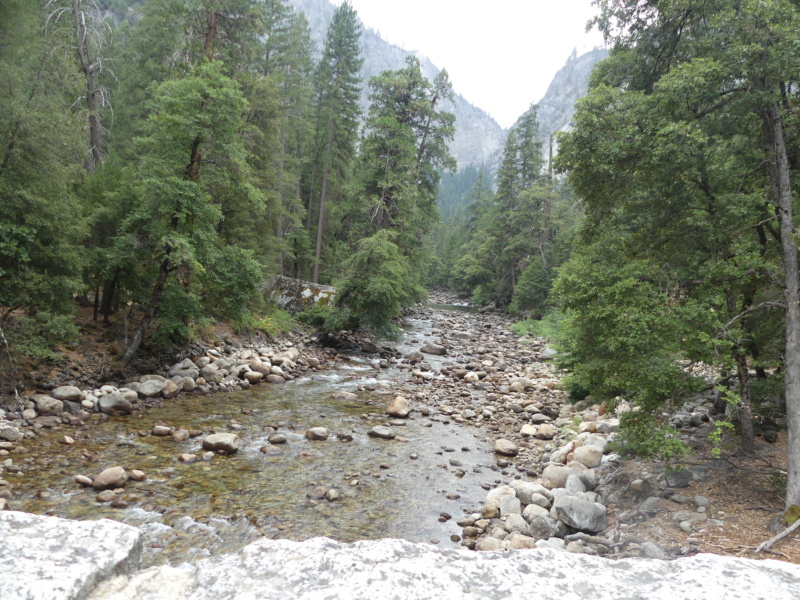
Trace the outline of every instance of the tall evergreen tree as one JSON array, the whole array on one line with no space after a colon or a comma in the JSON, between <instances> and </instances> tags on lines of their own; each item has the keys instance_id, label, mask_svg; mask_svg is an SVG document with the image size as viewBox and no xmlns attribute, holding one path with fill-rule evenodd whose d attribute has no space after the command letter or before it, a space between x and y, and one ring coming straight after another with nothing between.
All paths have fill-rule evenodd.
<instances>
[{"instance_id":1,"label":"tall evergreen tree","mask_svg":"<svg viewBox=\"0 0 800 600\"><path fill-rule=\"evenodd\" d=\"M326 205L341 192L347 170L354 155L356 142L358 138L358 120L361 112L358 104L361 88L360 69L363 62L360 43L361 26L356 13L351 4L346 0L335 11L327 32L324 49L316 73L316 124L314 154L309 185L308 219L307 224L310 230L315 198L318 198L315 255L312 280L318 282L322 255Z\"/></svg>"}]
</instances>

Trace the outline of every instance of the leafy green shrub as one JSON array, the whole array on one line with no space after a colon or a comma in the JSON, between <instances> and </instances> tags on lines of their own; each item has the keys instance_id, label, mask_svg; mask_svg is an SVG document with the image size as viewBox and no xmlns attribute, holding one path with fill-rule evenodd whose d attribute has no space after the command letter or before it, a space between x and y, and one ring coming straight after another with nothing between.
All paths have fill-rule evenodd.
<instances>
[{"instance_id":1,"label":"leafy green shrub","mask_svg":"<svg viewBox=\"0 0 800 600\"><path fill-rule=\"evenodd\" d=\"M688 448L679 438L679 434L675 429L657 421L652 415L641 411L633 411L622 415L618 434L610 445L612 450L624 456L636 456L642 458L651 458L656 457L664 461L684 457L688 452Z\"/></svg>"},{"instance_id":2,"label":"leafy green shrub","mask_svg":"<svg viewBox=\"0 0 800 600\"><path fill-rule=\"evenodd\" d=\"M58 360L62 358L54 349L55 345L72 343L77 339L78 330L72 315L55 314L43 311L31 316L16 318L15 326L8 328L6 332L11 352L34 359L53 360Z\"/></svg>"},{"instance_id":3,"label":"leafy green shrub","mask_svg":"<svg viewBox=\"0 0 800 600\"><path fill-rule=\"evenodd\" d=\"M514 296L508 310L514 314L529 310L534 318L542 318L547 310L550 291L554 277L552 270L547 270L543 268L541 260L537 258L530 263L523 271L514 290Z\"/></svg>"},{"instance_id":4,"label":"leafy green shrub","mask_svg":"<svg viewBox=\"0 0 800 600\"><path fill-rule=\"evenodd\" d=\"M517 322L511 325L511 330L518 334L516 335L542 338L552 342L557 339L560 328L561 314L556 310L548 310L540 319L528 318Z\"/></svg>"}]
</instances>

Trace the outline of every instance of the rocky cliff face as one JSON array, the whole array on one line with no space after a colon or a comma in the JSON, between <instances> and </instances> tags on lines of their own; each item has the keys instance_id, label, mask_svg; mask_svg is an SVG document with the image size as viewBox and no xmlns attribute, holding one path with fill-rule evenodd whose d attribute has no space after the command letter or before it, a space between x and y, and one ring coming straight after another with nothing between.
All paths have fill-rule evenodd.
<instances>
[{"instance_id":1,"label":"rocky cliff face","mask_svg":"<svg viewBox=\"0 0 800 600\"><path fill-rule=\"evenodd\" d=\"M461 168L471 164L476 165L484 164L493 165L498 161L507 133L495 120L482 110L469 103L463 96L457 95L452 104L442 105L443 109L456 114L456 135L450 146L450 150ZM425 56L418 53L412 53L383 40L375 30L364 28L361 41L365 60L362 69L362 75L364 82L361 99L362 109L366 112L369 105L367 83L370 77L377 75L383 71L403 68L407 55L415 54L420 61L423 73L431 80L441 71ZM319 50L323 47L326 32L335 8L328 0L288 0L296 9L305 13L310 25L312 36Z\"/></svg>"},{"instance_id":2,"label":"rocky cliff face","mask_svg":"<svg viewBox=\"0 0 800 600\"><path fill-rule=\"evenodd\" d=\"M595 65L608 56L608 51L604 49L595 49L580 56L573 52L565 64L555 75L545 95L538 103L538 113L540 138L546 145L549 138L553 133L561 131L569 131L571 127L571 121L575 111L575 103L587 93L591 72Z\"/></svg>"}]
</instances>

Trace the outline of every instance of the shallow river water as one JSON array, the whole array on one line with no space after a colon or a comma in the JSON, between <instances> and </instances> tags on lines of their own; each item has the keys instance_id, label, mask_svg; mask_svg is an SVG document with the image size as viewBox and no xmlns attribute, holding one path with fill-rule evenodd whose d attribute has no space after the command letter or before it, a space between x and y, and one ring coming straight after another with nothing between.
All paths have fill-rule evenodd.
<instances>
[{"instance_id":1,"label":"shallow river water","mask_svg":"<svg viewBox=\"0 0 800 600\"><path fill-rule=\"evenodd\" d=\"M234 550L261 536L299 540L325 535L343 541L391 537L455 547L460 529L454 521L481 504L485 491L480 486L497 480L490 443L482 440L477 429L453 423L442 416L426 418L416 412L393 430L406 441L375 439L366 434L374 425L390 423L382 412L397 392L393 387L408 376L395 368L378 369L376 357L356 356L336 370L315 373L281 385L261 385L247 391L209 396L184 395L133 416L116 417L78 429L62 426L25 441L26 453L14 455L14 463L26 465L25 472L14 478L14 509L78 519L109 518L137 525L146 533L144 564L184 561L214 553ZM75 474L93 475L115 465L146 472L147 481L127 483L124 509L96 502L96 492L73 483ZM201 453L202 436L213 431L234 431L243 440L238 454L187 464L177 461L181 453ZM403 353L416 351L431 333L430 321L414 320L398 349ZM150 435L154 423L203 433L184 442ZM312 426L325 426L333 433L327 441L308 441L303 433ZM334 502L309 499L308 494L318 487L337 490L341 496ZM285 434L289 443L271 447L276 454L261 453L273 431ZM360 391L358 400L334 400L336 391L355 391L359 385L373 391ZM412 401L418 406L425 403L423 384ZM69 447L58 442L66 433L77 441Z\"/></svg>"}]
</instances>

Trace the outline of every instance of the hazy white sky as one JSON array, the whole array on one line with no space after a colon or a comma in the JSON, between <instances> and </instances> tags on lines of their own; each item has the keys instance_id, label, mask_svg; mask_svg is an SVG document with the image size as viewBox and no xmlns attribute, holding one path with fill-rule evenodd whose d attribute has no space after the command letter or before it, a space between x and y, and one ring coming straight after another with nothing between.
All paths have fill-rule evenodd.
<instances>
[{"instance_id":1,"label":"hazy white sky","mask_svg":"<svg viewBox=\"0 0 800 600\"><path fill-rule=\"evenodd\" d=\"M589 0L350 0L364 25L380 32L383 38L408 50L416 50L428 56L436 66L447 70L455 91L490 114L504 127L509 127L531 104L540 100L557 70L564 64L575 47L580 54L602 44L598 31L585 34L585 23L596 13ZM332 0L338 5L342 0Z\"/></svg>"}]
</instances>

